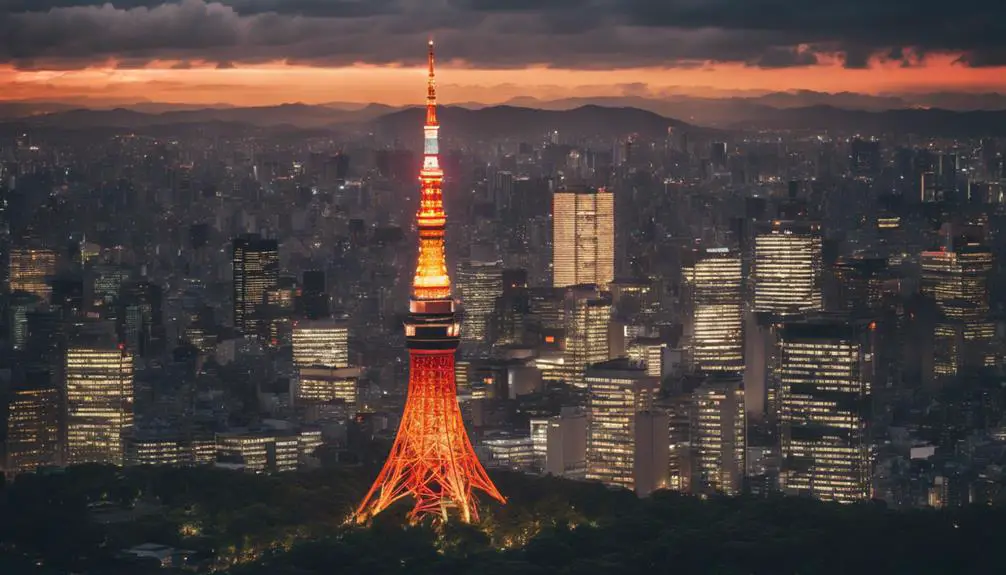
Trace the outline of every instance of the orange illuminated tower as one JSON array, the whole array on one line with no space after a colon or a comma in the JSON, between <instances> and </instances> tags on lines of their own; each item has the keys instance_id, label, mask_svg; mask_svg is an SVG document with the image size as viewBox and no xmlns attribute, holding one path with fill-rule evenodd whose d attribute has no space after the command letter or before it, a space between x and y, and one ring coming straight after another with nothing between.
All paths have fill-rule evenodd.
<instances>
[{"instance_id":1,"label":"orange illuminated tower","mask_svg":"<svg viewBox=\"0 0 1006 575\"><path fill-rule=\"evenodd\" d=\"M395 441L385 465L357 511L357 521L363 521L384 510L397 500L410 496L416 501L409 518L416 520L427 514L439 515L446 520L449 508L455 507L464 523L479 519L473 490L479 489L501 502L505 501L476 457L463 423L456 395L455 376L455 353L459 343L460 327L451 293L444 248L445 215L442 198L443 171L439 166L433 40L429 44L428 92L424 133L424 162L420 173L421 195L417 219L420 245L409 315L405 327L410 360L410 374L407 400Z\"/></svg>"}]
</instances>

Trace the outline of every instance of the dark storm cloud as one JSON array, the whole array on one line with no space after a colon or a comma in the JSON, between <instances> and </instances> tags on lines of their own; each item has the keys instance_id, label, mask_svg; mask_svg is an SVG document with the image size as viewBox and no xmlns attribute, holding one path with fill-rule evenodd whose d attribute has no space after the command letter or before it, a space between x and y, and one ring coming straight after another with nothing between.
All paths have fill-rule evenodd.
<instances>
[{"instance_id":1,"label":"dark storm cloud","mask_svg":"<svg viewBox=\"0 0 1006 575\"><path fill-rule=\"evenodd\" d=\"M446 53L480 67L510 67L536 63L591 69L656 65L686 66L709 60L775 68L816 64L822 54L839 54L846 67L864 67L875 57L912 66L923 55L935 52L961 53L960 63L972 66L1006 65L1006 11L1001 0L960 0L949 6L932 0L850 0L818 2L807 0L162 0L0 0L0 60L24 67L77 67L116 58L135 63L158 59L234 64L278 60L317 65L337 65L363 61L377 64L393 62L412 63L422 60L421 44L431 32Z\"/></svg>"},{"instance_id":2,"label":"dark storm cloud","mask_svg":"<svg viewBox=\"0 0 1006 575\"><path fill-rule=\"evenodd\" d=\"M1001 53L1006 44L1006 4L1001 0L963 0L952 2L941 0L862 0L820 1L798 0L622 0L627 20L637 26L698 28L709 27L738 32L755 30L773 32L796 38L798 42L816 44L829 43L839 47L846 55L846 65L854 68L863 64L867 56L897 48L910 47L922 52L946 51L963 52L968 55L963 62L981 61L991 54Z\"/></svg>"},{"instance_id":3,"label":"dark storm cloud","mask_svg":"<svg viewBox=\"0 0 1006 575\"><path fill-rule=\"evenodd\" d=\"M391 13L395 11L399 0L217 0L222 4L232 8L240 15L270 13L318 17L359 17ZM163 4L179 3L179 0L13 0L0 0L0 12L14 13L19 12L46 12L55 8L80 7L110 5L118 9L145 8L154 8Z\"/></svg>"},{"instance_id":4,"label":"dark storm cloud","mask_svg":"<svg viewBox=\"0 0 1006 575\"><path fill-rule=\"evenodd\" d=\"M810 66L818 63L818 55L809 50L800 50L796 48L781 48L775 47L768 49L758 57L748 62L751 65L764 68L781 68L803 66Z\"/></svg>"}]
</instances>

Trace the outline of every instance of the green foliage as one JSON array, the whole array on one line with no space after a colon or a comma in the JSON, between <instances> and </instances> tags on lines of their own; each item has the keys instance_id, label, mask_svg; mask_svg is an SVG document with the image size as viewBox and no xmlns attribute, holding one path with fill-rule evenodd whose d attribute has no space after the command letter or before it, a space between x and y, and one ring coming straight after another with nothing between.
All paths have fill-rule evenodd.
<instances>
[{"instance_id":1,"label":"green foliage","mask_svg":"<svg viewBox=\"0 0 1006 575\"><path fill-rule=\"evenodd\" d=\"M793 498L714 498L707 501L663 491L645 500L597 485L503 473L493 476L510 501L505 505L485 503L479 525L426 522L413 526L406 523L407 501L387 511L362 528L345 522L370 480L367 471L346 469L268 476L210 469L139 468L123 470L89 465L51 476L24 476L0 489L0 573L140 572L115 558L118 550L150 541L196 551L208 558L197 569L240 575L307 575L327 573L409 574L474 573L478 575L533 574L709 573L718 575L863 574L997 573L1006 560L1006 552L996 543L1006 535L1006 510L984 507L948 512L930 511L894 512L877 503L843 506Z\"/></svg>"}]
</instances>

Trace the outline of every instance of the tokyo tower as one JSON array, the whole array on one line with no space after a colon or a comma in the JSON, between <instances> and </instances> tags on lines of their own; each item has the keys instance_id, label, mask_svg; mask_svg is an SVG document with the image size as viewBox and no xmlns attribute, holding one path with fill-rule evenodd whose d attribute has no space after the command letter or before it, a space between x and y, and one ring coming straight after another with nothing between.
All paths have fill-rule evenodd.
<instances>
[{"instance_id":1,"label":"tokyo tower","mask_svg":"<svg viewBox=\"0 0 1006 575\"><path fill-rule=\"evenodd\" d=\"M501 502L505 501L478 460L466 432L457 400L455 378L455 353L459 343L460 327L451 293L444 246L446 216L443 208L442 189L443 174L438 157L438 130L434 67L434 50L432 39L429 43L427 100L424 133L424 162L420 172L421 194L417 219L419 235L419 254L405 330L410 360L407 400L396 438L386 463L356 513L357 520L362 522L384 510L399 499L411 496L416 502L408 517L415 521L426 515L439 515L446 521L449 508L455 508L465 523L479 519L473 490L479 489Z\"/></svg>"}]
</instances>

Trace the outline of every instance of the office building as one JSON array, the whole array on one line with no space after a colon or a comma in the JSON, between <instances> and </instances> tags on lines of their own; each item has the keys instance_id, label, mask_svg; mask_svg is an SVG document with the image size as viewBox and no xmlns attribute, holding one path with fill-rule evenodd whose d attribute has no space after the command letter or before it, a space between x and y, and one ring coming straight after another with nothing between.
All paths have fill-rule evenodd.
<instances>
[{"instance_id":1,"label":"office building","mask_svg":"<svg viewBox=\"0 0 1006 575\"><path fill-rule=\"evenodd\" d=\"M725 371L738 372L744 370L743 305L743 290L742 263L740 254L727 248L709 248L695 252L696 260L688 278L692 302L691 340L692 361L694 368L705 371Z\"/></svg>"},{"instance_id":2,"label":"office building","mask_svg":"<svg viewBox=\"0 0 1006 575\"><path fill-rule=\"evenodd\" d=\"M482 246L473 246L472 255L458 266L458 289L463 309L462 329L461 333L462 341L474 344L483 344L488 343L489 324L493 314L497 298L503 294L503 262L492 254L492 250Z\"/></svg>"},{"instance_id":3,"label":"office building","mask_svg":"<svg viewBox=\"0 0 1006 575\"><path fill-rule=\"evenodd\" d=\"M48 372L37 372L17 373L9 395L6 417L6 449L5 474L9 479L20 473L31 472L43 467L54 466L60 463L59 421L60 401L58 390L54 385Z\"/></svg>"},{"instance_id":4,"label":"office building","mask_svg":"<svg viewBox=\"0 0 1006 575\"><path fill-rule=\"evenodd\" d=\"M567 407L562 409L559 415L545 419L543 455L544 456L543 471L548 474L574 479L584 479L586 474L587 424L587 414L574 408Z\"/></svg>"},{"instance_id":5,"label":"office building","mask_svg":"<svg viewBox=\"0 0 1006 575\"><path fill-rule=\"evenodd\" d=\"M586 479L601 482L609 486L626 488L644 496L666 485L668 469L668 419L666 414L654 410L653 400L659 391L659 379L647 375L644 368L625 359L616 359L592 365L587 369L588 413Z\"/></svg>"},{"instance_id":6,"label":"office building","mask_svg":"<svg viewBox=\"0 0 1006 575\"><path fill-rule=\"evenodd\" d=\"M193 465L212 464L216 459L216 444L213 438L199 438L183 439L171 437L142 436L127 438L126 443L125 464L129 466L152 465Z\"/></svg>"},{"instance_id":7,"label":"office building","mask_svg":"<svg viewBox=\"0 0 1006 575\"><path fill-rule=\"evenodd\" d=\"M300 456L300 441L296 434L268 432L242 432L217 433L216 443L218 463L234 465L249 473L296 471L299 464Z\"/></svg>"},{"instance_id":8,"label":"office building","mask_svg":"<svg viewBox=\"0 0 1006 575\"><path fill-rule=\"evenodd\" d=\"M606 189L574 188L556 190L553 197L553 284L556 288L584 284L594 284L605 287L614 279L614 195Z\"/></svg>"},{"instance_id":9,"label":"office building","mask_svg":"<svg viewBox=\"0 0 1006 575\"><path fill-rule=\"evenodd\" d=\"M66 397L66 438L67 464L97 463L124 464L124 435L131 429L133 418L133 356L124 350L111 346L87 346L74 344L67 349L65 363Z\"/></svg>"},{"instance_id":10,"label":"office building","mask_svg":"<svg viewBox=\"0 0 1006 575\"><path fill-rule=\"evenodd\" d=\"M160 286L146 280L122 283L119 297L117 318L120 341L124 342L127 351L141 357L149 357L162 350L165 339L162 310L162 291Z\"/></svg>"},{"instance_id":11,"label":"office building","mask_svg":"<svg viewBox=\"0 0 1006 575\"><path fill-rule=\"evenodd\" d=\"M818 499L847 503L870 498L872 493L872 451L868 430L874 366L874 323L854 322L840 317L815 319L786 323L780 328L778 378L781 467L779 481L784 492L811 496Z\"/></svg>"},{"instance_id":12,"label":"office building","mask_svg":"<svg viewBox=\"0 0 1006 575\"><path fill-rule=\"evenodd\" d=\"M530 472L535 470L535 460L533 442L531 437L522 435L503 435L482 440L479 447L479 451L489 468L504 469L522 472Z\"/></svg>"},{"instance_id":13,"label":"office building","mask_svg":"<svg viewBox=\"0 0 1006 575\"><path fill-rule=\"evenodd\" d=\"M294 325L292 334L293 356L294 365L298 368L317 367L324 367L336 369L348 367L349 363L349 328L347 323L332 319L308 320L297 321Z\"/></svg>"},{"instance_id":14,"label":"office building","mask_svg":"<svg viewBox=\"0 0 1006 575\"><path fill-rule=\"evenodd\" d=\"M342 401L353 411L357 410L358 394L358 385L361 369L357 367L350 367L334 368L318 366L299 367L299 373L295 393L295 397L298 402L308 402L325 403L333 401Z\"/></svg>"},{"instance_id":15,"label":"office building","mask_svg":"<svg viewBox=\"0 0 1006 575\"><path fill-rule=\"evenodd\" d=\"M832 271L834 278L834 301L828 308L836 311L863 312L875 311L880 308L884 292L884 283L889 277L886 258L854 256L840 258L833 264Z\"/></svg>"},{"instance_id":16,"label":"office building","mask_svg":"<svg viewBox=\"0 0 1006 575\"><path fill-rule=\"evenodd\" d=\"M992 251L976 243L963 242L958 246L947 245L941 250L923 252L920 257L920 292L934 300L940 314L933 326L932 351L932 365L924 374L937 383L946 381L954 377L963 369L976 370L995 367L998 355L995 348L996 328L990 316L988 281L994 260Z\"/></svg>"},{"instance_id":17,"label":"office building","mask_svg":"<svg viewBox=\"0 0 1006 575\"><path fill-rule=\"evenodd\" d=\"M264 310L267 292L278 285L279 275L279 265L278 244L277 240L265 239L257 235L246 235L233 240L233 324L238 333L245 335L264 335Z\"/></svg>"},{"instance_id":18,"label":"office building","mask_svg":"<svg viewBox=\"0 0 1006 575\"><path fill-rule=\"evenodd\" d=\"M799 220L776 220L761 226L755 237L753 274L754 282L754 311L771 313L782 316L823 310L821 286L822 250L820 228L818 224Z\"/></svg>"},{"instance_id":19,"label":"office building","mask_svg":"<svg viewBox=\"0 0 1006 575\"><path fill-rule=\"evenodd\" d=\"M609 357L609 327L611 312L611 298L607 293L601 292L594 286L578 286L569 290L565 298L565 338L564 365L569 382L578 387L585 387L584 377L587 367L592 364L607 361Z\"/></svg>"},{"instance_id":20,"label":"office building","mask_svg":"<svg viewBox=\"0 0 1006 575\"><path fill-rule=\"evenodd\" d=\"M54 250L38 247L12 246L9 253L8 292L22 291L32 294L44 301L50 301L51 288L48 279L56 274L57 255Z\"/></svg>"},{"instance_id":21,"label":"office building","mask_svg":"<svg viewBox=\"0 0 1006 575\"><path fill-rule=\"evenodd\" d=\"M707 375L705 380L692 394L691 442L692 446L695 478L691 483L694 492L714 492L735 495L741 492L745 468L746 436L744 390L743 383L740 376L735 374L717 373Z\"/></svg>"}]
</instances>

